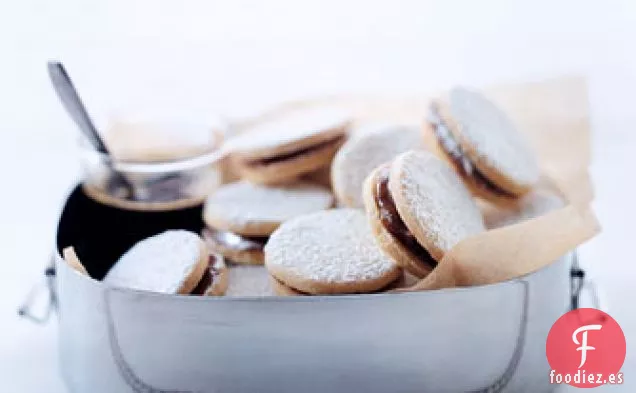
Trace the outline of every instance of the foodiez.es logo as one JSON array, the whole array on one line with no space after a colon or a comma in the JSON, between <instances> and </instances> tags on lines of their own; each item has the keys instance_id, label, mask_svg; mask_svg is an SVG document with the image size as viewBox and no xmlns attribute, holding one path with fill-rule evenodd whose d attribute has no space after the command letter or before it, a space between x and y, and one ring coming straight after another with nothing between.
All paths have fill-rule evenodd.
<instances>
[{"instance_id":1,"label":"foodiez.es logo","mask_svg":"<svg viewBox=\"0 0 636 393\"><path fill-rule=\"evenodd\" d=\"M623 384L623 375L620 371L625 359L626 345L624 333L617 322L605 312L590 308L584 308L568 312L557 320L549 332L546 344L546 355L551 368L549 379L551 384L567 384L577 387L595 387L606 384Z\"/></svg>"},{"instance_id":2,"label":"foodiez.es logo","mask_svg":"<svg viewBox=\"0 0 636 393\"><path fill-rule=\"evenodd\" d=\"M580 344L577 338L578 333L582 332L582 337L583 337L581 346L577 348L577 351L581 351L581 362L578 368L581 368L585 363L587 359L587 350L595 350L595 348L587 345L588 341L588 330L600 330L602 327L602 325L596 325L588 325L582 326L574 331L573 336L572 334L572 339L576 344Z\"/></svg>"}]
</instances>

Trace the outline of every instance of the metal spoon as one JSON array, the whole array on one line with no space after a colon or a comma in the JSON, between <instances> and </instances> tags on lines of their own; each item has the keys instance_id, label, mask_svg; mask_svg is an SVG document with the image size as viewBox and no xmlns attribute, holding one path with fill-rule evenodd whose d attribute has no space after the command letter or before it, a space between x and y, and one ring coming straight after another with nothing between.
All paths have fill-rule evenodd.
<instances>
[{"instance_id":1,"label":"metal spoon","mask_svg":"<svg viewBox=\"0 0 636 393\"><path fill-rule=\"evenodd\" d=\"M67 112L95 149L97 151L108 156L108 164L113 173L112 183L117 184L125 189L127 195L122 197L135 200L135 189L128 179L127 179L113 168L112 157L93 123L74 86L69 76L61 62L57 61L49 61L47 65L49 76L56 92Z\"/></svg>"}]
</instances>

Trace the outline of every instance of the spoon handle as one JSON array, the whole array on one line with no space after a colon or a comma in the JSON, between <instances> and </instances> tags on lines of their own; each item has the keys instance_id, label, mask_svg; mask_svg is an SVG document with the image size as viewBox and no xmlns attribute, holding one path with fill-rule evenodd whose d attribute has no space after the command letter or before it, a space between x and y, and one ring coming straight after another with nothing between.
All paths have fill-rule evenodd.
<instances>
[{"instance_id":1,"label":"spoon handle","mask_svg":"<svg viewBox=\"0 0 636 393\"><path fill-rule=\"evenodd\" d=\"M107 149L88 114L70 78L63 65L57 61L49 61L47 65L49 75L55 90L68 113L96 150L102 153L108 154Z\"/></svg>"}]
</instances>

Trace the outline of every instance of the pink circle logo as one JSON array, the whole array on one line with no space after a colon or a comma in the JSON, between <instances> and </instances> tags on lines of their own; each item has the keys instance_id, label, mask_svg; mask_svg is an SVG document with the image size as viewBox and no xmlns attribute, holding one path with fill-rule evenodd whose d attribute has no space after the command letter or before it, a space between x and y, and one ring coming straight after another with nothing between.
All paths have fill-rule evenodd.
<instances>
[{"instance_id":1,"label":"pink circle logo","mask_svg":"<svg viewBox=\"0 0 636 393\"><path fill-rule=\"evenodd\" d=\"M589 308L583 308L568 312L556 321L549 332L546 344L546 355L551 368L550 377L550 383L557 384L568 384L575 387L595 387L606 384L623 384L623 375L620 371L626 357L626 343L624 334L618 323L608 314L600 310Z\"/></svg>"}]
</instances>

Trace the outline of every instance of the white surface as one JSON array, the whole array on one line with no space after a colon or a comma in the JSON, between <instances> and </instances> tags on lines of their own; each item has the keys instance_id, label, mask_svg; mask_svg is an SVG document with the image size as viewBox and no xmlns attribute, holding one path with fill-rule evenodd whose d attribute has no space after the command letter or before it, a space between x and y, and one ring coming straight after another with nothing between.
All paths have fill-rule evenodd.
<instances>
[{"instance_id":1,"label":"white surface","mask_svg":"<svg viewBox=\"0 0 636 393\"><path fill-rule=\"evenodd\" d=\"M167 111L192 114L193 121L205 119L216 113L245 113L273 101L302 95L346 91L416 92L426 86L443 86L455 82L481 83L530 79L568 73L590 76L594 134L594 162L592 170L597 192L595 207L605 231L581 250L582 258L604 288L612 314L624 328L629 343L636 333L636 319L628 301L636 295L632 281L635 270L629 250L635 209L636 189L632 183L636 137L633 131L636 57L633 46L636 30L636 6L630 1L541 0L531 1L484 0L480 1L326 1L227 1L223 2L113 1L105 2L24 0L0 4L0 169L4 186L0 202L0 236L4 253L0 271L3 291L0 300L0 378L4 390L18 392L64 392L57 371L55 322L41 328L16 318L15 309L48 260L60 205L77 172L74 148L76 132L50 89L43 63L50 57L64 60L99 124L104 124L109 112L162 113ZM636 376L636 356L630 346L624 368L626 384L607 391L634 391Z\"/></svg>"}]
</instances>

